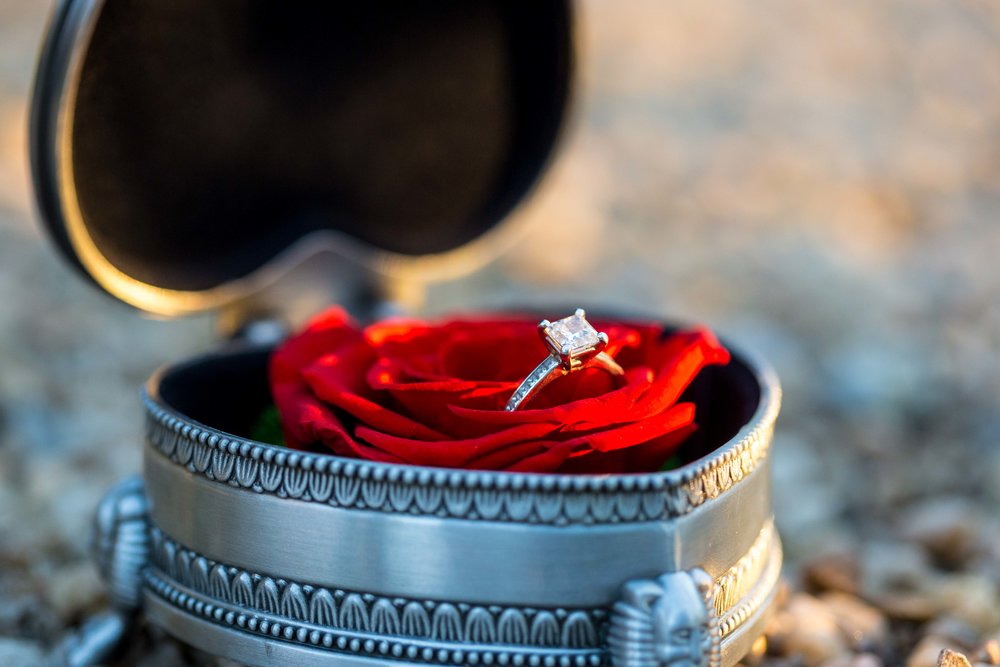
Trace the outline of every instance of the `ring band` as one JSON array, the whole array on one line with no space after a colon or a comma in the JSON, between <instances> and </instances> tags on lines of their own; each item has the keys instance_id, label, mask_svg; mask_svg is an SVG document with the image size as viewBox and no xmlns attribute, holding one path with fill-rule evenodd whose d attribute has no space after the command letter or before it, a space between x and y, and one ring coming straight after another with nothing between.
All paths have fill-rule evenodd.
<instances>
[{"instance_id":1,"label":"ring band","mask_svg":"<svg viewBox=\"0 0 1000 667\"><path fill-rule=\"evenodd\" d=\"M506 404L506 411L515 411L536 396L540 390L555 379L584 368L599 368L619 377L624 374L622 367L609 355L603 351L608 343L607 333L597 331L587 320L584 309L577 309L573 315L554 322L543 320L538 324L538 332L550 353L520 384Z\"/></svg>"}]
</instances>

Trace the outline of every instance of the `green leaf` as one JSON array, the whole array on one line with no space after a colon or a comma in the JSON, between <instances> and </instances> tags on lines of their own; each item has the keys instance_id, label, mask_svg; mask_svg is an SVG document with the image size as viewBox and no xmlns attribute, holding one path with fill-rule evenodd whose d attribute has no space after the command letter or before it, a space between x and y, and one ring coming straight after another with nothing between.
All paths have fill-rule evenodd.
<instances>
[{"instance_id":1,"label":"green leaf","mask_svg":"<svg viewBox=\"0 0 1000 667\"><path fill-rule=\"evenodd\" d=\"M674 454L664 463L660 470L663 471L667 471L675 469L679 467L683 464L683 460L681 458L678 454Z\"/></svg>"},{"instance_id":2,"label":"green leaf","mask_svg":"<svg viewBox=\"0 0 1000 667\"><path fill-rule=\"evenodd\" d=\"M280 415L276 406L272 404L263 410L257 418L250 430L250 437L255 440L270 444L284 447L286 445L282 428Z\"/></svg>"}]
</instances>

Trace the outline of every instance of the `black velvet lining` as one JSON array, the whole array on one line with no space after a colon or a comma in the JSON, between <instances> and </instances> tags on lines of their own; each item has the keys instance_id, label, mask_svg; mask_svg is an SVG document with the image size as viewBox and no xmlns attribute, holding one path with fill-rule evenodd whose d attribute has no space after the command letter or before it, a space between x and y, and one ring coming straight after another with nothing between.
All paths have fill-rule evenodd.
<instances>
[{"instance_id":1,"label":"black velvet lining","mask_svg":"<svg viewBox=\"0 0 1000 667\"><path fill-rule=\"evenodd\" d=\"M439 252L461 246L499 222L524 195L542 169L560 127L567 100L571 61L569 0L436 0L429 2L387 0L347 3L313 0L291 3L274 0L106 0L83 65L74 118L73 162L77 191L85 222L103 254L126 273L151 285L197 291L242 277L309 232L330 228L382 249L413 255Z\"/></svg>"},{"instance_id":2,"label":"black velvet lining","mask_svg":"<svg viewBox=\"0 0 1000 667\"><path fill-rule=\"evenodd\" d=\"M158 389L161 400L180 413L200 423L240 437L247 437L251 426L266 406L272 403L267 374L270 349L252 349L216 353L174 367L161 378ZM726 367L705 367L682 398L696 402L699 431L687 441L679 454L684 462L694 461L727 443L751 420L761 401L761 389L753 371L741 360L736 356Z\"/></svg>"}]
</instances>

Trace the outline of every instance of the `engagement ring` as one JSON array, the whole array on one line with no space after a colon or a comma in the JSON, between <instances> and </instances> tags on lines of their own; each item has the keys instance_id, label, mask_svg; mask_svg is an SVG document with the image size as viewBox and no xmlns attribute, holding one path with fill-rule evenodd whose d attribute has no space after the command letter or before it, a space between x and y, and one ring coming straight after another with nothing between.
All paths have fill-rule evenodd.
<instances>
[{"instance_id":1,"label":"engagement ring","mask_svg":"<svg viewBox=\"0 0 1000 667\"><path fill-rule=\"evenodd\" d=\"M545 386L559 377L584 368L600 368L616 376L624 375L624 371L614 359L603 351L608 343L607 333L597 331L586 319L584 309L577 309L573 315L554 322L543 320L538 324L538 332L550 353L521 383L506 404L506 411L514 411L529 401Z\"/></svg>"}]
</instances>

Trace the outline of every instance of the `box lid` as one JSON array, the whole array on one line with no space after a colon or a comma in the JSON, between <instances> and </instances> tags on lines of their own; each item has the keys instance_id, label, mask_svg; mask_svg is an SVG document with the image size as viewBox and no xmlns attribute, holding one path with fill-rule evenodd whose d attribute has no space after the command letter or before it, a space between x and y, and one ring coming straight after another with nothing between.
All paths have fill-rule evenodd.
<instances>
[{"instance_id":1,"label":"box lid","mask_svg":"<svg viewBox=\"0 0 1000 667\"><path fill-rule=\"evenodd\" d=\"M168 4L129 0L64 0L55 12L38 67L31 121L32 172L41 216L61 251L103 289L129 304L160 315L178 315L222 306L244 297L321 246L339 243L366 264L382 264L451 255L499 224L526 195L545 166L563 122L572 70L571 0L457 0L282 3L278 0L172 0Z\"/></svg>"}]
</instances>

